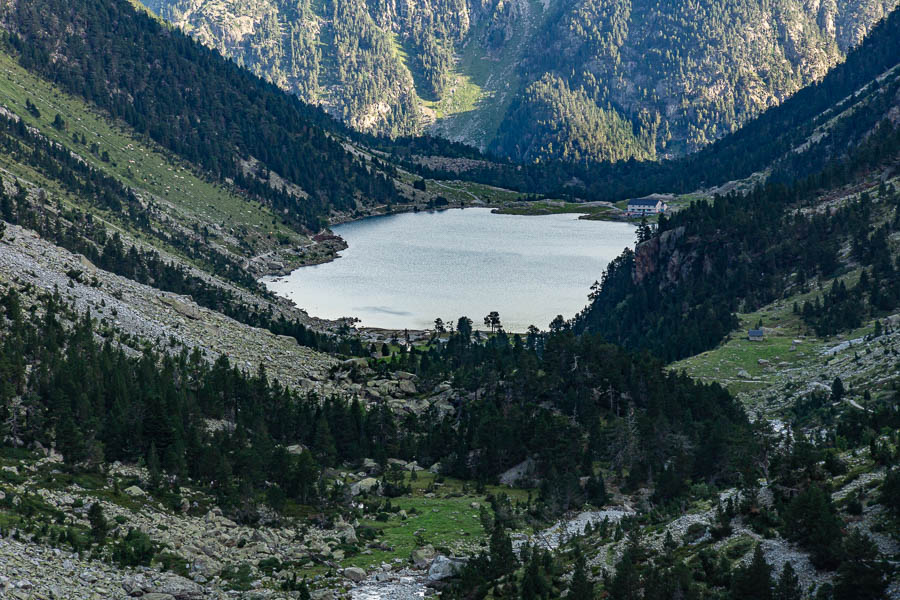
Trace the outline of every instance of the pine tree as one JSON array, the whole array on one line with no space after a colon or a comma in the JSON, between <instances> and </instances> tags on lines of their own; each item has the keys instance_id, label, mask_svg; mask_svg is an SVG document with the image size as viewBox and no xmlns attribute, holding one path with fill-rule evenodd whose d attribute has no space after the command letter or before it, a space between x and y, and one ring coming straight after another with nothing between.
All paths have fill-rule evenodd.
<instances>
[{"instance_id":1,"label":"pine tree","mask_svg":"<svg viewBox=\"0 0 900 600\"><path fill-rule=\"evenodd\" d=\"M611 581L607 581L606 587L612 600L638 600L641 596L641 585L640 576L634 561L634 554L631 548L627 548L616 566L615 573Z\"/></svg>"},{"instance_id":2,"label":"pine tree","mask_svg":"<svg viewBox=\"0 0 900 600\"><path fill-rule=\"evenodd\" d=\"M147 457L147 466L149 473L149 486L151 490L159 490L162 484L162 475L159 458L156 447L155 442L151 442L150 448Z\"/></svg>"},{"instance_id":3,"label":"pine tree","mask_svg":"<svg viewBox=\"0 0 900 600\"><path fill-rule=\"evenodd\" d=\"M884 593L887 587L887 582L884 577L885 571L883 563L879 562L879 551L872 539L858 529L854 529L848 536L844 543L844 554L846 558L840 565L835 583L834 596L843 600L874 600L884 597Z\"/></svg>"},{"instance_id":4,"label":"pine tree","mask_svg":"<svg viewBox=\"0 0 900 600\"><path fill-rule=\"evenodd\" d=\"M773 595L773 600L801 600L803 595L798 576L790 562L786 562L783 568Z\"/></svg>"},{"instance_id":5,"label":"pine tree","mask_svg":"<svg viewBox=\"0 0 900 600\"><path fill-rule=\"evenodd\" d=\"M881 488L880 501L884 506L896 516L900 516L900 469L896 468L887 473Z\"/></svg>"},{"instance_id":6,"label":"pine tree","mask_svg":"<svg viewBox=\"0 0 900 600\"><path fill-rule=\"evenodd\" d=\"M841 533L841 524L829 495L816 485L812 485L806 490L797 495L784 510L785 532L789 540L797 542L810 551L813 564L820 568L835 568L839 561Z\"/></svg>"},{"instance_id":7,"label":"pine tree","mask_svg":"<svg viewBox=\"0 0 900 600\"><path fill-rule=\"evenodd\" d=\"M88 513L88 518L91 529L91 535L98 544L103 542L106 536L109 527L101 505L97 501L90 506Z\"/></svg>"},{"instance_id":8,"label":"pine tree","mask_svg":"<svg viewBox=\"0 0 900 600\"><path fill-rule=\"evenodd\" d=\"M85 457L85 442L80 429L76 426L73 418L69 410L65 410L56 429L56 442L57 450L62 454L64 459L67 464L74 464L80 462Z\"/></svg>"},{"instance_id":9,"label":"pine tree","mask_svg":"<svg viewBox=\"0 0 900 600\"><path fill-rule=\"evenodd\" d=\"M845 389L842 381L840 377L836 377L832 384L831 390L832 402L839 402L843 397L845 393Z\"/></svg>"},{"instance_id":10,"label":"pine tree","mask_svg":"<svg viewBox=\"0 0 900 600\"><path fill-rule=\"evenodd\" d=\"M597 506L602 506L606 504L608 500L607 492L604 479L601 473L597 473L588 480L586 487L586 491L588 496L588 500L593 504Z\"/></svg>"},{"instance_id":11,"label":"pine tree","mask_svg":"<svg viewBox=\"0 0 900 600\"><path fill-rule=\"evenodd\" d=\"M586 560L583 552L580 546L576 545L575 550L575 561L572 582L569 589L569 593L567 597L573 600L593 600L594 590L593 583L589 580L587 572Z\"/></svg>"},{"instance_id":12,"label":"pine tree","mask_svg":"<svg viewBox=\"0 0 900 600\"><path fill-rule=\"evenodd\" d=\"M337 452L333 436L323 410L316 421L315 430L315 435L312 446L315 455L326 465L330 465L334 462Z\"/></svg>"},{"instance_id":13,"label":"pine tree","mask_svg":"<svg viewBox=\"0 0 900 600\"><path fill-rule=\"evenodd\" d=\"M513 551L511 540L500 521L496 519L489 543L491 570L494 577L499 577L512 571L516 568L517 560Z\"/></svg>"},{"instance_id":14,"label":"pine tree","mask_svg":"<svg viewBox=\"0 0 900 600\"><path fill-rule=\"evenodd\" d=\"M731 592L731 600L770 600L772 596L772 589L771 568L766 561L762 552L761 545L757 544L751 562L745 567L740 567L736 569L732 579Z\"/></svg>"}]
</instances>

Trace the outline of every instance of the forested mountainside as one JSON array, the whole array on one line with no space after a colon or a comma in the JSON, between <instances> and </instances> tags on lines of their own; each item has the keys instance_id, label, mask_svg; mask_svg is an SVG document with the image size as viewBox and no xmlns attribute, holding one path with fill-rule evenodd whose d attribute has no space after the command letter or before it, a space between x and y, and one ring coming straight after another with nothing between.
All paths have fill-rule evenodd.
<instances>
[{"instance_id":1,"label":"forested mountainside","mask_svg":"<svg viewBox=\"0 0 900 600\"><path fill-rule=\"evenodd\" d=\"M486 164L472 149L433 139L367 140L403 160L415 175L371 153L337 123L116 0L2 4L6 36L0 49L0 524L0 594L14 597L208 599L242 596L277 600L346 597L422 598L428 585L450 599L644 598L873 600L900 595L895 563L900 556L900 456L898 270L898 77L895 14L825 80L688 161L664 165L591 166ZM611 265L583 315L522 335L476 332L470 318L410 336L355 331L349 323L322 323L266 292L255 276L322 259L331 236L311 235L326 215L392 199L391 194L434 185L416 157L430 153L477 167L469 176L505 177L512 186L561 190L577 175L586 194L615 193L648 185L677 186L766 169L774 174L769 186L696 204L639 231L641 244ZM577 99L580 93L548 77L542 94ZM735 340L748 320L766 332L766 342ZM672 366L664 361L715 346L714 352Z\"/></svg>"},{"instance_id":2,"label":"forested mountainside","mask_svg":"<svg viewBox=\"0 0 900 600\"><path fill-rule=\"evenodd\" d=\"M698 202L670 217L662 217L655 231L643 228L638 246L612 262L593 292L589 306L575 320L576 329L601 332L607 339L675 360L715 347L737 324L735 312L752 312L784 295L807 289L810 281L827 281L855 269L861 281L847 291L841 283L803 309L804 321L822 335L856 328L864 317L887 314L900 304L896 261L890 242L898 227L895 206L899 198L892 188L882 185L839 206L822 209L821 204L843 186L855 187L874 177L888 178L895 170L900 150L900 55L896 54L900 15L895 11L854 54L823 80L687 162L695 166L708 166L713 174L723 168L725 178L736 175L733 167L775 159L769 166L770 178L747 193L736 191L715 196L713 202Z\"/></svg>"},{"instance_id":3,"label":"forested mountainside","mask_svg":"<svg viewBox=\"0 0 900 600\"><path fill-rule=\"evenodd\" d=\"M640 159L683 155L709 144L822 76L864 37L869 28L897 5L895 0L824 1L820 2L742 0L658 3L647 0L563 0L559 2L431 0L403 3L375 0L329 0L323 3L274 0L149 0L144 4L183 30L266 79L366 131L396 135L429 131L524 161L562 158L570 161Z\"/></svg>"},{"instance_id":4,"label":"forested mountainside","mask_svg":"<svg viewBox=\"0 0 900 600\"><path fill-rule=\"evenodd\" d=\"M884 118L896 122L896 90L900 61L897 44L900 33L900 12L895 10L875 27L862 43L849 53L845 61L834 68L821 81L806 87L779 106L770 109L735 132L693 154L675 160L585 164L580 165L557 160L534 165L507 164L474 160L477 156L464 153L463 149L426 138L386 147L403 164L427 177L455 179L461 176L484 183L509 187L523 193L611 201L661 192L685 194L746 179L788 181L816 172L831 160L840 159L865 140ZM471 160L453 161L443 157L455 157Z\"/></svg>"},{"instance_id":5,"label":"forested mountainside","mask_svg":"<svg viewBox=\"0 0 900 600\"><path fill-rule=\"evenodd\" d=\"M607 454L629 486L668 470L662 447L677 449L681 467L665 476L659 499L667 502L681 493L686 476L713 485L734 483L754 445L747 416L723 388L664 372L661 363L568 331L483 339L463 317L445 343L410 349L385 343L377 350L343 327L314 331L308 318L263 291L247 266L282 243L303 244L303 238L266 205L237 186L219 185L197 176L205 172L142 132L53 83L3 52L0 206L0 488L0 557L18 589L33 567L18 561L22 553L58 550L40 563L45 575L26 584L61 597L80 597L82 585L154 593L176 590L177 598L206 598L227 590L245 591L256 577L278 597L300 597L315 575L318 587L340 587L373 550L386 561L401 557L383 528L363 526L356 519L415 520L420 513L398 514L404 502L436 494L415 484L419 477L441 492L438 506L468 506L477 497L486 507L454 542L460 549L480 546L488 531L507 541L509 528L543 523L588 501L602 506L610 497L596 461ZM483 496L484 487L524 461L531 465L523 475L538 486L524 510L498 491L493 509ZM265 536L264 545L197 531L202 522L235 528L236 536ZM93 573L88 583L63 577L66 562ZM378 478L343 472L352 463ZM418 538L402 531L404 548Z\"/></svg>"},{"instance_id":6,"label":"forested mountainside","mask_svg":"<svg viewBox=\"0 0 900 600\"><path fill-rule=\"evenodd\" d=\"M0 19L8 35L4 42L16 55L21 65L89 101L175 154L205 170L210 176L252 191L295 225L317 232L331 210L355 210L357 203L393 201L398 194L390 177L349 152L330 132L341 127L318 109L305 105L181 34L168 29L124 0L106 2L45 0L7 4L0 8Z\"/></svg>"}]
</instances>

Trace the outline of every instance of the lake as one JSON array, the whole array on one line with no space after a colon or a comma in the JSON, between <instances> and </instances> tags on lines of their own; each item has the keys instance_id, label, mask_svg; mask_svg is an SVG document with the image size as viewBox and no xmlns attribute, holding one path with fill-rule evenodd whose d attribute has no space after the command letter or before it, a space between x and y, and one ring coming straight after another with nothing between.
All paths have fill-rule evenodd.
<instances>
[{"instance_id":1,"label":"lake","mask_svg":"<svg viewBox=\"0 0 900 600\"><path fill-rule=\"evenodd\" d=\"M580 220L573 214L538 216L497 215L482 207L431 212L408 213L370 218L333 227L333 231L344 238L350 246L333 262L301 268L284 277L264 278L268 289L292 300L312 316L330 319L353 316L359 318L362 326L401 329L424 329L432 327L436 316L454 323L462 315L469 316L480 329L485 315L496 309L506 330L520 333L533 323L544 330L558 313L569 319L586 305L590 286L599 279L608 262L634 243L635 227L628 223Z\"/></svg>"}]
</instances>

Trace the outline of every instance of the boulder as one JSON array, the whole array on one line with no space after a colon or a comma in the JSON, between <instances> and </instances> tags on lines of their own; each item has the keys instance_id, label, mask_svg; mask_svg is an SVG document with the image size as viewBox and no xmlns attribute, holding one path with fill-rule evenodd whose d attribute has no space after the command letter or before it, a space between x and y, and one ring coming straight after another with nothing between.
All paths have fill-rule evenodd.
<instances>
[{"instance_id":1,"label":"boulder","mask_svg":"<svg viewBox=\"0 0 900 600\"><path fill-rule=\"evenodd\" d=\"M170 594L152 592L141 596L142 600L176 600L176 598Z\"/></svg>"},{"instance_id":2,"label":"boulder","mask_svg":"<svg viewBox=\"0 0 900 600\"><path fill-rule=\"evenodd\" d=\"M412 551L410 559L416 568L424 568L430 565L436 556L436 552L433 546L429 544L423 547L417 548Z\"/></svg>"},{"instance_id":3,"label":"boulder","mask_svg":"<svg viewBox=\"0 0 900 600\"><path fill-rule=\"evenodd\" d=\"M444 399L439 399L432 404L432 406L437 412L439 417L444 418L454 415L456 411L455 407L448 400Z\"/></svg>"},{"instance_id":4,"label":"boulder","mask_svg":"<svg viewBox=\"0 0 900 600\"><path fill-rule=\"evenodd\" d=\"M140 574L130 575L124 578L121 585L126 594L133 596L142 596L150 587L149 582L145 576Z\"/></svg>"},{"instance_id":5,"label":"boulder","mask_svg":"<svg viewBox=\"0 0 900 600\"><path fill-rule=\"evenodd\" d=\"M199 320L203 318L201 311L195 306L182 301L176 298L164 295L160 295L160 300L165 304L171 307L178 313L193 320Z\"/></svg>"},{"instance_id":6,"label":"boulder","mask_svg":"<svg viewBox=\"0 0 900 600\"><path fill-rule=\"evenodd\" d=\"M153 593L172 595L177 600L192 600L202 598L204 594L203 588L195 582L181 576L169 573L165 573L153 582L149 591Z\"/></svg>"},{"instance_id":7,"label":"boulder","mask_svg":"<svg viewBox=\"0 0 900 600\"><path fill-rule=\"evenodd\" d=\"M210 578L220 573L222 569L222 565L215 559L203 556L196 556L191 563L191 571L197 576L201 576L206 578Z\"/></svg>"},{"instance_id":8,"label":"boulder","mask_svg":"<svg viewBox=\"0 0 900 600\"><path fill-rule=\"evenodd\" d=\"M367 576L366 572L362 569L358 567L349 567L344 570L344 577L356 583L363 581Z\"/></svg>"},{"instance_id":9,"label":"boulder","mask_svg":"<svg viewBox=\"0 0 900 600\"><path fill-rule=\"evenodd\" d=\"M336 537L345 543L352 544L358 544L358 539L354 528L351 524L344 522L338 522L335 526Z\"/></svg>"},{"instance_id":10,"label":"boulder","mask_svg":"<svg viewBox=\"0 0 900 600\"><path fill-rule=\"evenodd\" d=\"M298 455L302 454L302 452L306 450L306 447L300 444L295 444L293 445L288 445L285 449L289 454L294 455Z\"/></svg>"},{"instance_id":11,"label":"boulder","mask_svg":"<svg viewBox=\"0 0 900 600\"><path fill-rule=\"evenodd\" d=\"M379 484L377 479L369 477L352 484L350 487L350 492L352 496L356 496L362 493L369 493L378 488Z\"/></svg>"},{"instance_id":12,"label":"boulder","mask_svg":"<svg viewBox=\"0 0 900 600\"><path fill-rule=\"evenodd\" d=\"M531 475L534 471L535 463L531 458L529 458L514 466L500 475L499 478L500 483L506 485L513 485Z\"/></svg>"},{"instance_id":13,"label":"boulder","mask_svg":"<svg viewBox=\"0 0 900 600\"><path fill-rule=\"evenodd\" d=\"M408 395L414 395L418 393L416 386L412 381L408 380L399 380L398 386L401 392Z\"/></svg>"},{"instance_id":14,"label":"boulder","mask_svg":"<svg viewBox=\"0 0 900 600\"><path fill-rule=\"evenodd\" d=\"M147 495L140 487L134 485L125 489L124 492L127 495L131 497L142 497Z\"/></svg>"},{"instance_id":15,"label":"boulder","mask_svg":"<svg viewBox=\"0 0 900 600\"><path fill-rule=\"evenodd\" d=\"M345 368L360 367L368 367L368 359L364 358L351 358L353 359L348 359L342 362L341 366Z\"/></svg>"},{"instance_id":16,"label":"boulder","mask_svg":"<svg viewBox=\"0 0 900 600\"><path fill-rule=\"evenodd\" d=\"M442 555L437 555L432 562L426 578L428 582L432 582L439 581L457 574L465 565L467 561L461 558L453 558Z\"/></svg>"}]
</instances>

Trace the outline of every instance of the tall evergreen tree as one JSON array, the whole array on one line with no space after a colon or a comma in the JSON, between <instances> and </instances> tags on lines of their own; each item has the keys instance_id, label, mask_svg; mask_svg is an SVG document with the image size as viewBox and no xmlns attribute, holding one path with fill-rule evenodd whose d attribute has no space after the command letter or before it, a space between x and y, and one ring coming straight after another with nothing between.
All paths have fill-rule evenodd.
<instances>
[{"instance_id":1,"label":"tall evergreen tree","mask_svg":"<svg viewBox=\"0 0 900 600\"><path fill-rule=\"evenodd\" d=\"M731 588L731 600L771 600L772 594L771 566L766 562L760 544L757 544L752 558L749 564L743 567L738 567L733 574Z\"/></svg>"},{"instance_id":2,"label":"tall evergreen tree","mask_svg":"<svg viewBox=\"0 0 900 600\"><path fill-rule=\"evenodd\" d=\"M580 545L576 545L575 550L574 570L568 596L566 597L575 600L593 600L594 594L594 586L588 577L586 559Z\"/></svg>"},{"instance_id":3,"label":"tall evergreen tree","mask_svg":"<svg viewBox=\"0 0 900 600\"><path fill-rule=\"evenodd\" d=\"M847 537L844 542L844 559L839 568L834 589L834 597L843 600L876 600L883 597L888 583L885 577L885 564L879 560L879 551L873 540L858 529L854 529Z\"/></svg>"},{"instance_id":4,"label":"tall evergreen tree","mask_svg":"<svg viewBox=\"0 0 900 600\"><path fill-rule=\"evenodd\" d=\"M779 577L778 581L773 594L773 600L802 600L803 594L798 577L791 562L786 562Z\"/></svg>"},{"instance_id":5,"label":"tall evergreen tree","mask_svg":"<svg viewBox=\"0 0 900 600\"><path fill-rule=\"evenodd\" d=\"M496 577L504 575L515 570L518 562L513 551L511 540L503 525L499 520L495 520L494 526L489 543L490 561L492 574Z\"/></svg>"}]
</instances>

